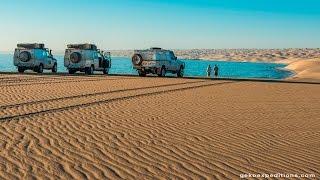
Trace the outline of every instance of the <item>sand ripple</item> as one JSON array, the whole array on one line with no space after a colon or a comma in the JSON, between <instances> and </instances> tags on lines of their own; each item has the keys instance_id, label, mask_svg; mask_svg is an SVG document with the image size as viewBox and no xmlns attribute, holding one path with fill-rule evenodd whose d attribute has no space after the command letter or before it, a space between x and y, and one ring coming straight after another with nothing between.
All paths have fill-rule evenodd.
<instances>
[{"instance_id":1,"label":"sand ripple","mask_svg":"<svg viewBox=\"0 0 320 180\"><path fill-rule=\"evenodd\" d=\"M1 123L0 128L0 178L10 179L49 178L78 179L213 179L238 179L241 173L314 173L319 175L320 159L319 141L320 137L320 98L318 94L320 89L319 85L219 81L211 81L182 79L103 77L104 76L88 77L31 76L1 75L0 80L1 91L0 116Z\"/></svg>"}]
</instances>

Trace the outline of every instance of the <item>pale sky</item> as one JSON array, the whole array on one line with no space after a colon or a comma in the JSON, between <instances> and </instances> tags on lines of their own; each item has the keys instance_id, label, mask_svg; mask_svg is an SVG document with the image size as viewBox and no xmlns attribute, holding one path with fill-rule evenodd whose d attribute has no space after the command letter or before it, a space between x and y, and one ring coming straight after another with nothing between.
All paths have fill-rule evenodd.
<instances>
[{"instance_id":1,"label":"pale sky","mask_svg":"<svg viewBox=\"0 0 320 180\"><path fill-rule=\"evenodd\" d=\"M211 0L89 0L69 1L65 0L1 0L0 5L0 51L11 51L15 48L17 43L26 42L44 42L46 46L55 50L64 50L68 43L96 43L100 48L113 50L120 49L136 49L147 48L151 46L157 46L170 49L221 48L320 48L320 1L316 0Z\"/></svg>"}]
</instances>

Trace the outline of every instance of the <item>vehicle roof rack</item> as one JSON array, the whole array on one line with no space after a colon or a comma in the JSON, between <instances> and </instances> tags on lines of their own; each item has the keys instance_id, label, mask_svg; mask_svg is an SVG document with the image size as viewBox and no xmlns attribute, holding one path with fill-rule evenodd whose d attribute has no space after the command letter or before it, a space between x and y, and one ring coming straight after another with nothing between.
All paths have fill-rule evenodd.
<instances>
[{"instance_id":1,"label":"vehicle roof rack","mask_svg":"<svg viewBox=\"0 0 320 180\"><path fill-rule=\"evenodd\" d=\"M32 49L45 49L45 45L42 43L19 43L21 44L17 44L18 49L19 48Z\"/></svg>"},{"instance_id":2,"label":"vehicle roof rack","mask_svg":"<svg viewBox=\"0 0 320 180\"><path fill-rule=\"evenodd\" d=\"M69 48L76 49L91 50L98 50L96 45L94 44L90 44L86 43L88 44L70 44L66 46Z\"/></svg>"}]
</instances>

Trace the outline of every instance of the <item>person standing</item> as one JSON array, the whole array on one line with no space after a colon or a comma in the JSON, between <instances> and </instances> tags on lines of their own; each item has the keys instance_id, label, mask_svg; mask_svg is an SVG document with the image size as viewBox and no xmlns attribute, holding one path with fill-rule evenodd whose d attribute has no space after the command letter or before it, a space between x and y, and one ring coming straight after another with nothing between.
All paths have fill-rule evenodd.
<instances>
[{"instance_id":1,"label":"person standing","mask_svg":"<svg viewBox=\"0 0 320 180\"><path fill-rule=\"evenodd\" d=\"M219 67L216 65L215 64L214 71L214 76L217 78L219 75Z\"/></svg>"},{"instance_id":2,"label":"person standing","mask_svg":"<svg viewBox=\"0 0 320 180\"><path fill-rule=\"evenodd\" d=\"M211 73L212 71L211 65L208 65L207 70L207 77L211 77Z\"/></svg>"}]
</instances>

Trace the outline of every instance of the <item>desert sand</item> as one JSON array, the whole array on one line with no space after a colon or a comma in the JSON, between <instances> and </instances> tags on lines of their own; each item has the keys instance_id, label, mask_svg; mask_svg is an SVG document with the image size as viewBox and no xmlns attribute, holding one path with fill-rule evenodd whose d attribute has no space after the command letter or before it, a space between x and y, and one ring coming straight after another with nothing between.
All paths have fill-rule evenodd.
<instances>
[{"instance_id":1,"label":"desert sand","mask_svg":"<svg viewBox=\"0 0 320 180\"><path fill-rule=\"evenodd\" d=\"M208 80L194 79L121 77L89 76L70 76L4 75L0 76L0 121L0 147L0 178L13 179L31 178L96 179L230 179L238 179L241 173L303 173L320 175L320 88L320 84Z\"/></svg>"}]
</instances>

